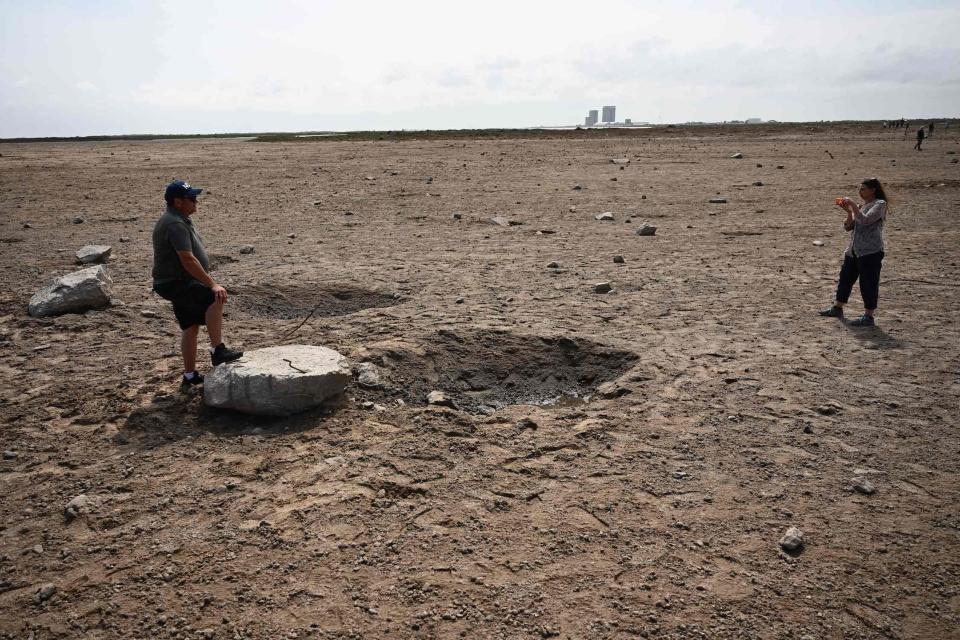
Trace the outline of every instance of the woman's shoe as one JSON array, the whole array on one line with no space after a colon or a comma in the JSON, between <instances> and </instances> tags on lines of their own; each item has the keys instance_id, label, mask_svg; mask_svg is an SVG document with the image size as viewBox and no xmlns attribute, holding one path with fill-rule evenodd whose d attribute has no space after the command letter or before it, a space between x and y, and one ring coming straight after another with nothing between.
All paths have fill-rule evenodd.
<instances>
[{"instance_id":1,"label":"woman's shoe","mask_svg":"<svg viewBox=\"0 0 960 640\"><path fill-rule=\"evenodd\" d=\"M875 327L875 321L873 317L866 315L862 315L862 316L850 322L850 326L859 327Z\"/></svg>"},{"instance_id":2,"label":"woman's shoe","mask_svg":"<svg viewBox=\"0 0 960 640\"><path fill-rule=\"evenodd\" d=\"M835 305L827 309L820 311L819 315L824 317L841 318L843 317L843 308Z\"/></svg>"}]
</instances>

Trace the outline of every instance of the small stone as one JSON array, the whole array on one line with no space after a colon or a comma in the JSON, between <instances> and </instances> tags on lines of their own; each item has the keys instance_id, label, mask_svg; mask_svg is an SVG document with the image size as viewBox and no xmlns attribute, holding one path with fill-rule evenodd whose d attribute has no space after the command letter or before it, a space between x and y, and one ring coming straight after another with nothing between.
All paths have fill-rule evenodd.
<instances>
[{"instance_id":1,"label":"small stone","mask_svg":"<svg viewBox=\"0 0 960 640\"><path fill-rule=\"evenodd\" d=\"M784 165L778 165L775 167L779 170L781 170L785 168Z\"/></svg>"},{"instance_id":2,"label":"small stone","mask_svg":"<svg viewBox=\"0 0 960 640\"><path fill-rule=\"evenodd\" d=\"M643 200L646 200L647 198L647 196L645 195L641 195L641 199Z\"/></svg>"},{"instance_id":3,"label":"small stone","mask_svg":"<svg viewBox=\"0 0 960 640\"><path fill-rule=\"evenodd\" d=\"M375 364L368 362L364 362L356 365L354 372L357 378L358 385L364 388L371 389L378 389L383 387L379 369Z\"/></svg>"},{"instance_id":4,"label":"small stone","mask_svg":"<svg viewBox=\"0 0 960 640\"><path fill-rule=\"evenodd\" d=\"M621 255L617 255L613 256L613 262L616 264L624 264L625 262L624 257Z\"/></svg>"},{"instance_id":5,"label":"small stone","mask_svg":"<svg viewBox=\"0 0 960 640\"><path fill-rule=\"evenodd\" d=\"M244 245L239 248L239 253L244 255L253 254L255 251L255 247L252 245Z\"/></svg>"},{"instance_id":6,"label":"small stone","mask_svg":"<svg viewBox=\"0 0 960 640\"><path fill-rule=\"evenodd\" d=\"M144 309L140 311L141 316L145 318L150 318L154 319L160 317L157 312L149 309Z\"/></svg>"},{"instance_id":7,"label":"small stone","mask_svg":"<svg viewBox=\"0 0 960 640\"><path fill-rule=\"evenodd\" d=\"M5 450L3 453L3 460L16 460L18 456L17 452L13 450Z\"/></svg>"},{"instance_id":8,"label":"small stone","mask_svg":"<svg viewBox=\"0 0 960 640\"><path fill-rule=\"evenodd\" d=\"M819 415L829 416L837 414L839 412L839 408L833 404L824 404L816 407L815 410Z\"/></svg>"},{"instance_id":9,"label":"small stone","mask_svg":"<svg viewBox=\"0 0 960 640\"><path fill-rule=\"evenodd\" d=\"M805 543L804 540L804 534L798 527L789 527L779 541L779 546L785 551L789 553L799 553L803 548Z\"/></svg>"},{"instance_id":10,"label":"small stone","mask_svg":"<svg viewBox=\"0 0 960 640\"><path fill-rule=\"evenodd\" d=\"M465 302L465 298L463 297L459 297L455 299L455 304L462 304Z\"/></svg>"},{"instance_id":11,"label":"small stone","mask_svg":"<svg viewBox=\"0 0 960 640\"><path fill-rule=\"evenodd\" d=\"M614 221L614 214L611 212L604 212L594 216L595 220L602 221Z\"/></svg>"},{"instance_id":12,"label":"small stone","mask_svg":"<svg viewBox=\"0 0 960 640\"><path fill-rule=\"evenodd\" d=\"M549 269L556 269L560 268L560 264L555 261L553 261L549 263L545 266Z\"/></svg>"},{"instance_id":13,"label":"small stone","mask_svg":"<svg viewBox=\"0 0 960 640\"><path fill-rule=\"evenodd\" d=\"M462 218L462 214L460 213L453 213L452 215L452 219L457 220L463 219Z\"/></svg>"},{"instance_id":14,"label":"small stone","mask_svg":"<svg viewBox=\"0 0 960 640\"><path fill-rule=\"evenodd\" d=\"M582 186L578 184L572 187L572 190L578 191L582 190Z\"/></svg>"},{"instance_id":15,"label":"small stone","mask_svg":"<svg viewBox=\"0 0 960 640\"><path fill-rule=\"evenodd\" d=\"M373 410L375 406L375 403L371 401L364 401L361 403L361 407L366 410Z\"/></svg>"},{"instance_id":16,"label":"small stone","mask_svg":"<svg viewBox=\"0 0 960 640\"><path fill-rule=\"evenodd\" d=\"M122 236L119 238L119 242L123 243L127 243L130 242L130 238L126 236Z\"/></svg>"},{"instance_id":17,"label":"small stone","mask_svg":"<svg viewBox=\"0 0 960 640\"><path fill-rule=\"evenodd\" d=\"M37 588L34 598L37 603L46 601L53 597L57 592L57 587L51 583L46 583Z\"/></svg>"},{"instance_id":18,"label":"small stone","mask_svg":"<svg viewBox=\"0 0 960 640\"><path fill-rule=\"evenodd\" d=\"M764 166L760 163L757 163L756 166L757 168L761 168Z\"/></svg>"},{"instance_id":19,"label":"small stone","mask_svg":"<svg viewBox=\"0 0 960 640\"><path fill-rule=\"evenodd\" d=\"M627 158L613 158L609 161L613 164L618 165L626 165L630 163L630 160Z\"/></svg>"},{"instance_id":20,"label":"small stone","mask_svg":"<svg viewBox=\"0 0 960 640\"><path fill-rule=\"evenodd\" d=\"M743 154L739 152L733 154L729 157L732 159L743 159Z\"/></svg>"},{"instance_id":21,"label":"small stone","mask_svg":"<svg viewBox=\"0 0 960 640\"><path fill-rule=\"evenodd\" d=\"M86 221L85 220L82 216L77 216L72 219L73 224L82 224Z\"/></svg>"},{"instance_id":22,"label":"small stone","mask_svg":"<svg viewBox=\"0 0 960 640\"><path fill-rule=\"evenodd\" d=\"M612 291L612 286L610 282L602 282L594 284L594 292L598 294L606 294Z\"/></svg>"},{"instance_id":23,"label":"small stone","mask_svg":"<svg viewBox=\"0 0 960 640\"><path fill-rule=\"evenodd\" d=\"M64 509L64 516L68 522L74 519L80 515L88 511L90 500L85 494L80 494L68 502Z\"/></svg>"},{"instance_id":24,"label":"small stone","mask_svg":"<svg viewBox=\"0 0 960 640\"><path fill-rule=\"evenodd\" d=\"M495 216L488 219L488 222L495 225L503 227L510 227L510 222L507 218L500 216Z\"/></svg>"},{"instance_id":25,"label":"small stone","mask_svg":"<svg viewBox=\"0 0 960 640\"><path fill-rule=\"evenodd\" d=\"M803 429L803 433L806 434L813 434L814 432L812 426L808 425L805 425Z\"/></svg>"},{"instance_id":26,"label":"small stone","mask_svg":"<svg viewBox=\"0 0 960 640\"><path fill-rule=\"evenodd\" d=\"M636 230L636 235L641 236L654 236L657 230L657 227L649 224L644 224Z\"/></svg>"},{"instance_id":27,"label":"small stone","mask_svg":"<svg viewBox=\"0 0 960 640\"><path fill-rule=\"evenodd\" d=\"M764 184L763 182L758 180L759 181L752 182L753 186L761 187L765 185Z\"/></svg>"},{"instance_id":28,"label":"small stone","mask_svg":"<svg viewBox=\"0 0 960 640\"><path fill-rule=\"evenodd\" d=\"M819 246L817 247L824 246L824 242L821 240L815 240L812 242L813 246Z\"/></svg>"},{"instance_id":29,"label":"small stone","mask_svg":"<svg viewBox=\"0 0 960 640\"><path fill-rule=\"evenodd\" d=\"M43 545L39 544L32 546L32 551L38 555L42 555L44 551L44 549Z\"/></svg>"},{"instance_id":30,"label":"small stone","mask_svg":"<svg viewBox=\"0 0 960 640\"><path fill-rule=\"evenodd\" d=\"M726 198L720 197L714 197L716 198L711 198L709 199L709 203L714 204L723 204L728 202Z\"/></svg>"},{"instance_id":31,"label":"small stone","mask_svg":"<svg viewBox=\"0 0 960 640\"><path fill-rule=\"evenodd\" d=\"M865 478L855 478L853 482L853 487L855 491L864 495L872 495L877 492L874 484Z\"/></svg>"},{"instance_id":32,"label":"small stone","mask_svg":"<svg viewBox=\"0 0 960 640\"><path fill-rule=\"evenodd\" d=\"M33 225L30 223L24 223L23 226L24 229L29 229L33 228Z\"/></svg>"},{"instance_id":33,"label":"small stone","mask_svg":"<svg viewBox=\"0 0 960 640\"><path fill-rule=\"evenodd\" d=\"M614 399L629 394L631 390L613 381L602 383L597 389L597 393L602 397L606 399Z\"/></svg>"},{"instance_id":34,"label":"small stone","mask_svg":"<svg viewBox=\"0 0 960 640\"><path fill-rule=\"evenodd\" d=\"M452 400L443 392L438 390L434 390L427 394L427 404L438 406L454 407Z\"/></svg>"},{"instance_id":35,"label":"small stone","mask_svg":"<svg viewBox=\"0 0 960 640\"><path fill-rule=\"evenodd\" d=\"M88 264L103 263L109 260L112 249L109 245L86 245L75 253L78 263L83 264Z\"/></svg>"},{"instance_id":36,"label":"small stone","mask_svg":"<svg viewBox=\"0 0 960 640\"><path fill-rule=\"evenodd\" d=\"M291 239L295 239L296 238L296 234L294 233L288 233L287 236L287 238Z\"/></svg>"}]
</instances>

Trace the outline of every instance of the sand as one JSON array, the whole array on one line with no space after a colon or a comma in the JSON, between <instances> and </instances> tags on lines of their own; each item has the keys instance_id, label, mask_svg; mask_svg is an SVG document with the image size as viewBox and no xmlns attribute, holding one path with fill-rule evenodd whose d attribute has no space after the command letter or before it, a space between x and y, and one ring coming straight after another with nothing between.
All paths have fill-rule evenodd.
<instances>
[{"instance_id":1,"label":"sand","mask_svg":"<svg viewBox=\"0 0 960 640\"><path fill-rule=\"evenodd\" d=\"M899 131L874 126L662 127L635 132L390 140L84 142L0 145L0 432L5 455L0 472L0 638L113 638L956 638L960 613L958 486L960 179L957 130L939 130L919 154ZM150 293L151 227L162 210L162 186L177 177L207 189L195 218L229 295L227 343L247 349L282 344L319 344L378 367L386 389L353 387L333 405L287 419L269 420L207 409L198 393L179 393L178 331L167 303ZM816 315L832 298L846 238L835 196L852 195L866 176L880 176L893 196L876 329L862 331ZM113 245L114 307L44 320L26 316L31 293L75 267L74 252L85 244ZM803 552L788 556L777 543L790 526L804 531ZM63 507L81 493L89 504L68 520ZM444 391L452 407L425 404L432 390ZM853 490L860 478L875 485L872 496ZM634 235L645 222L658 227L655 237ZM856 287L847 314L854 317L861 302Z\"/></svg>"}]
</instances>

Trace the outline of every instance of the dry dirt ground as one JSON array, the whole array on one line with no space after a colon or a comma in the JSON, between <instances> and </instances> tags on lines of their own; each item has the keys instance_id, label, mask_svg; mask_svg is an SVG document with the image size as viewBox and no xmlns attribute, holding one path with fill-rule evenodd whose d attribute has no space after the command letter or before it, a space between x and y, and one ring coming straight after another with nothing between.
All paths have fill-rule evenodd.
<instances>
[{"instance_id":1,"label":"dry dirt ground","mask_svg":"<svg viewBox=\"0 0 960 640\"><path fill-rule=\"evenodd\" d=\"M958 131L941 129L919 154L901 132L869 127L653 128L622 135L315 142L184 141L0 144L0 478L0 638L776 638L960 638L960 526L958 474L960 184ZM229 298L228 342L249 349L283 343L322 344L381 367L385 389L352 388L329 407L279 421L205 409L200 395L179 393L178 331L166 303L150 293L151 229L162 208L161 189L175 177L206 188L196 217ZM833 200L875 174L897 200L888 220L878 329L860 331L815 313L831 301L846 235ZM25 313L32 292L73 268L74 251L88 242L113 245L114 306L102 311L35 320ZM807 546L792 557L777 542L791 525L804 530ZM425 406L425 394L446 390L457 407ZM63 507L82 493L88 507L68 521ZM871 496L852 489L860 477L876 486ZM653 238L634 235L642 222L659 227ZM486 221L497 214L518 224L501 228ZM613 283L611 294L593 293L601 281ZM314 317L284 338L315 307ZM615 222L593 219L608 210Z\"/></svg>"}]
</instances>

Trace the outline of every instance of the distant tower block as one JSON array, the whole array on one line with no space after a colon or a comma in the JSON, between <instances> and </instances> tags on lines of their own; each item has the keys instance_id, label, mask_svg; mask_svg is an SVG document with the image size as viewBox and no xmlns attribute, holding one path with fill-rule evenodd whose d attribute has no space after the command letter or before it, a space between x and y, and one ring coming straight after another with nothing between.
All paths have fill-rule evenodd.
<instances>
[{"instance_id":1,"label":"distant tower block","mask_svg":"<svg viewBox=\"0 0 960 640\"><path fill-rule=\"evenodd\" d=\"M615 115L616 107L614 106L603 106L602 111L602 122L607 123L612 123L616 121Z\"/></svg>"},{"instance_id":2,"label":"distant tower block","mask_svg":"<svg viewBox=\"0 0 960 640\"><path fill-rule=\"evenodd\" d=\"M632 123L632 119L628 118L625 118L624 123L624 124L629 125L633 124Z\"/></svg>"},{"instance_id":3,"label":"distant tower block","mask_svg":"<svg viewBox=\"0 0 960 640\"><path fill-rule=\"evenodd\" d=\"M585 116L584 126L588 126L586 127L592 126L591 118L588 115L586 118Z\"/></svg>"},{"instance_id":4,"label":"distant tower block","mask_svg":"<svg viewBox=\"0 0 960 640\"><path fill-rule=\"evenodd\" d=\"M598 122L598 110L589 110L587 119L588 119L587 126L595 126Z\"/></svg>"}]
</instances>

